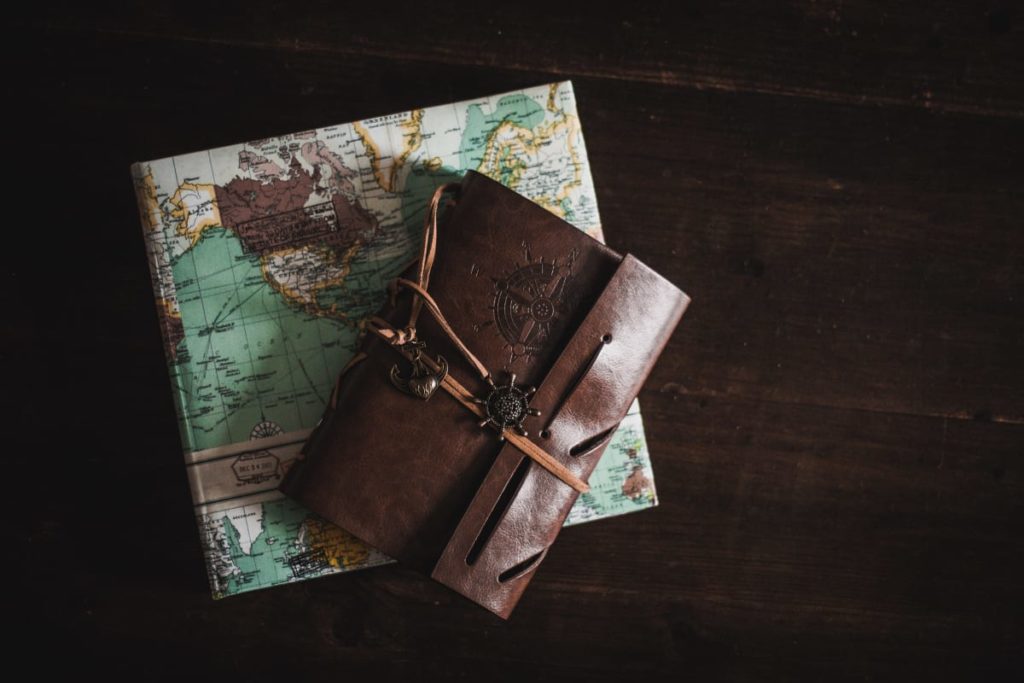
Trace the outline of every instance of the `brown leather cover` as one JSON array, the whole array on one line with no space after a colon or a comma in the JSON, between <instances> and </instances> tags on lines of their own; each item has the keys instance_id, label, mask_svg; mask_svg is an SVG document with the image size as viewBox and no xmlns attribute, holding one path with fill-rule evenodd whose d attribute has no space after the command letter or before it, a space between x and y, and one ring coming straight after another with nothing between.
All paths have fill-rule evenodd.
<instances>
[{"instance_id":1,"label":"brown leather cover","mask_svg":"<svg viewBox=\"0 0 1024 683\"><path fill-rule=\"evenodd\" d=\"M522 422L532 440L584 481L591 473L690 301L686 294L630 255L622 256L518 193L479 173L467 171L454 202L442 213L429 291L462 341L501 383L504 370L516 373L516 382L538 387L529 405L543 412ZM368 357L341 376L335 409L328 408L300 457L284 476L279 489L391 557L419 570L506 619L558 533L578 493L506 441L445 392L438 391L427 402L399 391L388 379L390 367L409 365L390 344L368 333L361 348ZM444 356L452 377L481 398L490 390L428 314L419 316L417 331L430 357ZM411 293L403 290L378 314L398 329L408 322Z\"/></svg>"}]
</instances>

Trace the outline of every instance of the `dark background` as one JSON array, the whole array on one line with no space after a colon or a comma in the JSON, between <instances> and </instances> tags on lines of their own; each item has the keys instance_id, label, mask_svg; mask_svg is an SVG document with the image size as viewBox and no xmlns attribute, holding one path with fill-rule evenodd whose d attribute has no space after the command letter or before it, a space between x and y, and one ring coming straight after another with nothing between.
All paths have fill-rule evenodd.
<instances>
[{"instance_id":1,"label":"dark background","mask_svg":"<svg viewBox=\"0 0 1024 683\"><path fill-rule=\"evenodd\" d=\"M6 19L7 209L3 229L2 345L7 499L5 554L19 578L7 586L9 626L46 646L33 671L58 666L139 680L155 678L482 680L651 679L1011 679L1021 666L1024 559L1022 461L1024 454L1024 17L1016 4L846 1L620 3L615 7L478 3L280 3L251 0L242 4L152 2L136 7L22 5ZM565 79L574 84L607 240L680 284L694 301L640 395L661 504L654 510L565 530L508 623L401 567L379 568L211 601L192 513L128 164L137 161Z\"/></svg>"}]
</instances>

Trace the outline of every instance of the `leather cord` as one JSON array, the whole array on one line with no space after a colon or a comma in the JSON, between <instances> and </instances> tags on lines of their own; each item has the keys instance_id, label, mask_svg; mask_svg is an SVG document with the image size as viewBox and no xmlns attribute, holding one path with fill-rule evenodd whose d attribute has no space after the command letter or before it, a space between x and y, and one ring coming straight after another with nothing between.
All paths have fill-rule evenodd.
<instances>
[{"instance_id":1,"label":"leather cord","mask_svg":"<svg viewBox=\"0 0 1024 683\"><path fill-rule=\"evenodd\" d=\"M421 290L426 290L429 283L430 272L436 255L437 234L438 230L437 219L438 210L443 194L450 190L458 191L462 186L457 181L443 184L436 188L430 201L427 214L424 223L424 237L419 264L418 283ZM414 296L408 327L414 331L423 300L418 296Z\"/></svg>"},{"instance_id":2,"label":"leather cord","mask_svg":"<svg viewBox=\"0 0 1024 683\"><path fill-rule=\"evenodd\" d=\"M396 284L413 290L420 298L445 333L456 346L469 363L474 367L483 379L493 386L493 381L490 373L487 369L464 344L447 321L436 302L419 284L402 278L397 278Z\"/></svg>"}]
</instances>

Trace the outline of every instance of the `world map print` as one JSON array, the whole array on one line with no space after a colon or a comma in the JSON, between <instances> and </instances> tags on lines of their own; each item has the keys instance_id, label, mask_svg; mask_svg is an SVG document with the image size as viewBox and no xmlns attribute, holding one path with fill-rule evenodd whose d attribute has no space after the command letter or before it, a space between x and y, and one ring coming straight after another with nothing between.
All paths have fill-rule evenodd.
<instances>
[{"instance_id":1,"label":"world map print","mask_svg":"<svg viewBox=\"0 0 1024 683\"><path fill-rule=\"evenodd\" d=\"M472 100L383 116L134 164L132 168L188 475L214 597L381 564L390 560L276 491L281 475L323 412L337 374L355 352L364 320L383 304L387 285L418 255L425 209L435 188L474 169L497 180L597 238L602 238L598 209L571 82L567 81ZM634 404L590 479L591 491L579 498L566 524L613 516L658 504L639 408Z\"/></svg>"}]
</instances>

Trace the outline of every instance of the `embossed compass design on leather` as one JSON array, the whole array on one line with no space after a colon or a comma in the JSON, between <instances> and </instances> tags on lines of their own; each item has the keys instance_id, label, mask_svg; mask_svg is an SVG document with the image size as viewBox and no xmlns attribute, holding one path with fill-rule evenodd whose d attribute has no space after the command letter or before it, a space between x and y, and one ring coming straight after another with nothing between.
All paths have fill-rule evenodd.
<instances>
[{"instance_id":1,"label":"embossed compass design on leather","mask_svg":"<svg viewBox=\"0 0 1024 683\"><path fill-rule=\"evenodd\" d=\"M493 319L475 326L478 330L493 323L497 331L507 342L505 348L510 352L509 363L514 363L519 357L536 354L545 344L565 313L565 301L567 286L572 276L572 269L578 255L578 250L574 248L564 260L555 259L548 261L542 256L534 260L528 243L524 242L523 248L526 265L515 264L512 270L494 279L494 296L492 304Z\"/></svg>"}]
</instances>

